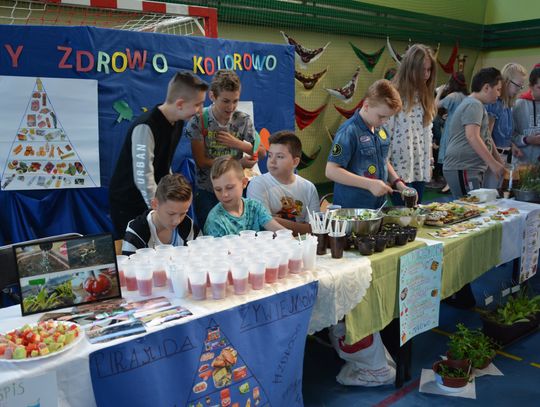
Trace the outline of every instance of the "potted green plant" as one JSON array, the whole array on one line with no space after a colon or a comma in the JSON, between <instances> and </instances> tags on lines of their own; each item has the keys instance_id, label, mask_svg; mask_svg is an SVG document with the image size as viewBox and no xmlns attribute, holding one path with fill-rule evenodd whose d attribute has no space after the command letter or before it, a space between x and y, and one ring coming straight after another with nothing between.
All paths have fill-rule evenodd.
<instances>
[{"instance_id":1,"label":"potted green plant","mask_svg":"<svg viewBox=\"0 0 540 407\"><path fill-rule=\"evenodd\" d=\"M492 339L487 336L479 329L470 329L460 323L456 325L457 331L450 336L450 340L448 344L449 350L447 353L447 358L455 360L470 360L474 368L482 369L488 366L496 355L496 350L497 346Z\"/></svg>"},{"instance_id":2,"label":"potted green plant","mask_svg":"<svg viewBox=\"0 0 540 407\"><path fill-rule=\"evenodd\" d=\"M519 176L520 180L519 184L519 188L514 190L515 195L517 200L529 202L540 202L540 164L538 165L531 165L524 167L519 170Z\"/></svg>"},{"instance_id":3,"label":"potted green plant","mask_svg":"<svg viewBox=\"0 0 540 407\"><path fill-rule=\"evenodd\" d=\"M540 294L533 297L528 295L524 288L515 296L510 296L504 305L497 307L494 311L486 313L482 316L483 328L484 333L502 345L506 345L522 336L535 330L538 326L540 322Z\"/></svg>"},{"instance_id":4,"label":"potted green plant","mask_svg":"<svg viewBox=\"0 0 540 407\"><path fill-rule=\"evenodd\" d=\"M441 360L434 363L432 367L435 374L435 380L438 385L453 388L461 388L466 386L471 380L471 365L470 363L464 366L458 361L448 360Z\"/></svg>"}]
</instances>

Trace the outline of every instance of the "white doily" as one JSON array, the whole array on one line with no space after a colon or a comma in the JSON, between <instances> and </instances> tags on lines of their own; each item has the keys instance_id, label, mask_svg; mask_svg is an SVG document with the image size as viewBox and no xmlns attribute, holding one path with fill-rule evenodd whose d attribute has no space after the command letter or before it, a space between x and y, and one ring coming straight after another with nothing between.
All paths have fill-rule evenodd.
<instances>
[{"instance_id":1,"label":"white doily","mask_svg":"<svg viewBox=\"0 0 540 407\"><path fill-rule=\"evenodd\" d=\"M340 259L332 259L329 254L317 257L317 270L311 273L319 283L317 301L313 310L308 331L309 335L335 324L354 308L364 297L372 279L372 272L371 263L367 257L362 257L356 252L344 252L344 257Z\"/></svg>"}]
</instances>

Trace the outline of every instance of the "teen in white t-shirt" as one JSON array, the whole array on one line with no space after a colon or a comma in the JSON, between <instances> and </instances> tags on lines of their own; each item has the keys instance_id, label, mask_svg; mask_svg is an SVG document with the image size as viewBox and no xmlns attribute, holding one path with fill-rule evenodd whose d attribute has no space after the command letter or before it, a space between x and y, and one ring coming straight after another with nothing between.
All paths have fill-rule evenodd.
<instances>
[{"instance_id":1,"label":"teen in white t-shirt","mask_svg":"<svg viewBox=\"0 0 540 407\"><path fill-rule=\"evenodd\" d=\"M284 131L271 135L267 166L269 172L253 178L247 187L247 197L261 201L278 223L296 233L307 233L311 231L308 221L307 211L319 211L319 198L314 184L298 175L294 172L300 161L302 147L299 139L293 132Z\"/></svg>"}]
</instances>

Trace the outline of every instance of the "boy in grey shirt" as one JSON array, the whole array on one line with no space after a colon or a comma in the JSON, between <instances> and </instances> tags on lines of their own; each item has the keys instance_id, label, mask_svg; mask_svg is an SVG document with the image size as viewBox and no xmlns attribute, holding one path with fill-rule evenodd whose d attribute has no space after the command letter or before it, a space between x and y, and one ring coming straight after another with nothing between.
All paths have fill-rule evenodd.
<instances>
[{"instance_id":1,"label":"boy in grey shirt","mask_svg":"<svg viewBox=\"0 0 540 407\"><path fill-rule=\"evenodd\" d=\"M481 187L484 174L488 167L499 179L504 173L504 164L497 151L488 130L488 117L484 104L494 103L500 95L502 78L500 72L495 68L483 68L472 78L471 89L472 93L457 108L449 124L449 139L443 167L444 176L449 184L452 194L455 199L466 195L468 191Z\"/></svg>"},{"instance_id":2,"label":"boy in grey shirt","mask_svg":"<svg viewBox=\"0 0 540 407\"><path fill-rule=\"evenodd\" d=\"M530 164L540 164L540 67L532 70L529 77L529 85L531 92L532 100L520 99L517 101L513 109L514 131L514 142L520 149L522 153L519 157L519 161Z\"/></svg>"}]
</instances>

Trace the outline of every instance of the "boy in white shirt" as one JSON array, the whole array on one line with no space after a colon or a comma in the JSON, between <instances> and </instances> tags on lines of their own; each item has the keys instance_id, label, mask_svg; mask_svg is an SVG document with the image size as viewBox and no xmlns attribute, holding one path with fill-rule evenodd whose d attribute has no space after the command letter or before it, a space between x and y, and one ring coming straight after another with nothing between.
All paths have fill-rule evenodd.
<instances>
[{"instance_id":1,"label":"boy in white shirt","mask_svg":"<svg viewBox=\"0 0 540 407\"><path fill-rule=\"evenodd\" d=\"M286 228L292 230L295 234L310 233L311 229L309 224L307 211L320 211L319 198L314 184L293 172L300 162L302 147L300 139L291 131L281 131L271 136L269 141L270 147L267 153L268 157L267 166L269 172L253 178L247 188L247 198L258 199L268 209L276 221Z\"/></svg>"}]
</instances>

